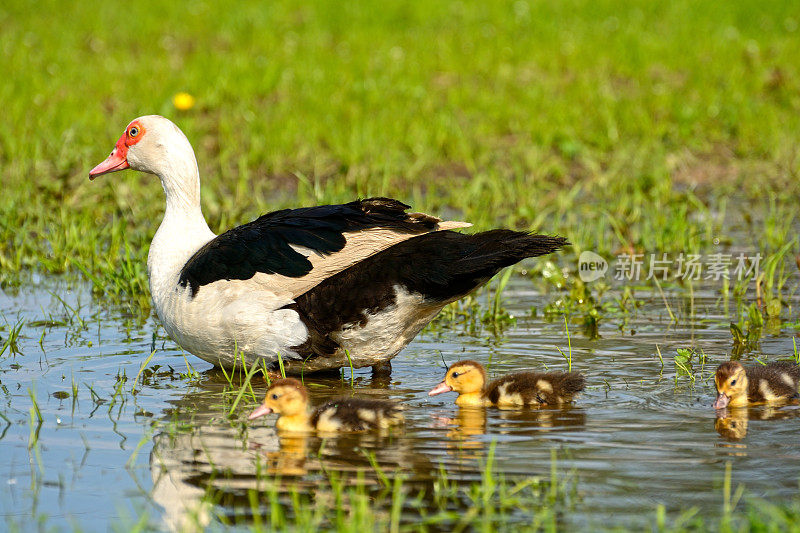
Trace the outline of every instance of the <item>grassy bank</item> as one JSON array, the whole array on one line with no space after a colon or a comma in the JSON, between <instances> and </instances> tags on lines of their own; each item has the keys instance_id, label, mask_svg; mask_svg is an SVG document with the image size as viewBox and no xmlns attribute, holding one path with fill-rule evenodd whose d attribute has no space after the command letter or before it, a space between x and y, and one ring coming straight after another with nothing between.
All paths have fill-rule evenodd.
<instances>
[{"instance_id":1,"label":"grassy bank","mask_svg":"<svg viewBox=\"0 0 800 533\"><path fill-rule=\"evenodd\" d=\"M165 4L146 1L119 6L103 2L59 3L6 2L0 9L0 69L8 74L0 88L4 119L0 125L0 281L11 285L30 269L83 272L107 295L135 295L136 306L148 305L143 261L163 205L162 191L153 178L126 172L87 182L86 171L105 157L128 120L141 114L161 113L175 120L195 144L203 178L203 205L213 229L224 229L275 207L347 200L355 196L391 195L413 204L416 209L468 219L479 228L501 225L563 233L580 249L665 251L713 249L714 238L729 244L730 221L750 222L745 247L773 252L792 239L798 184L797 133L800 129L800 30L792 2L728 2L724 6L692 2L572 2L439 3L362 2L351 5L242 2L234 9L211 2ZM196 107L179 113L170 100L180 90L196 96Z\"/></svg>"}]
</instances>

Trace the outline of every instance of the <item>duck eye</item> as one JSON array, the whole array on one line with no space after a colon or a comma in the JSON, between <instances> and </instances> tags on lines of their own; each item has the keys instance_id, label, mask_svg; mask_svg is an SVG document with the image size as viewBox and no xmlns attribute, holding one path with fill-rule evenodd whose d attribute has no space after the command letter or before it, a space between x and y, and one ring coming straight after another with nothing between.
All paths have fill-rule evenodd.
<instances>
[{"instance_id":1,"label":"duck eye","mask_svg":"<svg viewBox=\"0 0 800 533\"><path fill-rule=\"evenodd\" d=\"M731 386L735 386L737 381L738 380L734 379L732 380L731 380L730 384Z\"/></svg>"},{"instance_id":2,"label":"duck eye","mask_svg":"<svg viewBox=\"0 0 800 533\"><path fill-rule=\"evenodd\" d=\"M278 395L273 393L272 395L272 399L276 400L278 399Z\"/></svg>"},{"instance_id":3,"label":"duck eye","mask_svg":"<svg viewBox=\"0 0 800 533\"><path fill-rule=\"evenodd\" d=\"M453 372L451 376L453 377L451 378L456 378L460 375L459 374L458 372Z\"/></svg>"},{"instance_id":4,"label":"duck eye","mask_svg":"<svg viewBox=\"0 0 800 533\"><path fill-rule=\"evenodd\" d=\"M130 128L129 132L129 136L131 137L135 137L137 136L139 132L139 128L136 126L134 126Z\"/></svg>"}]
</instances>

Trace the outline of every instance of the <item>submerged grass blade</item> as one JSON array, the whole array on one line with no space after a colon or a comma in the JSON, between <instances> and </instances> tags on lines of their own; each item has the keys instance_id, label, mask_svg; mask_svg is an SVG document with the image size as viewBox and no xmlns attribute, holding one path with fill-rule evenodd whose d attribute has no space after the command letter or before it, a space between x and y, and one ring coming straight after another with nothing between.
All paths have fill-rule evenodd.
<instances>
[{"instance_id":1,"label":"submerged grass blade","mask_svg":"<svg viewBox=\"0 0 800 533\"><path fill-rule=\"evenodd\" d=\"M350 371L350 385L351 389L355 389L354 384L354 369L351 357L349 351L350 350L345 349L345 354L347 358Z\"/></svg>"},{"instance_id":2,"label":"submerged grass blade","mask_svg":"<svg viewBox=\"0 0 800 533\"><path fill-rule=\"evenodd\" d=\"M564 318L565 329L568 342L568 371L572 371L572 356L571 341L567 319L567 315L565 313Z\"/></svg>"},{"instance_id":3,"label":"submerged grass blade","mask_svg":"<svg viewBox=\"0 0 800 533\"><path fill-rule=\"evenodd\" d=\"M35 413L39 424L43 423L43 418L36 399L35 393L35 389L32 385L28 390L31 399L33 412Z\"/></svg>"},{"instance_id":4,"label":"submerged grass blade","mask_svg":"<svg viewBox=\"0 0 800 533\"><path fill-rule=\"evenodd\" d=\"M152 436L149 432L145 432L137 445L129 457L125 464L126 468L132 468L134 465L138 456L139 452L144 445L151 441Z\"/></svg>"},{"instance_id":5,"label":"submerged grass blade","mask_svg":"<svg viewBox=\"0 0 800 533\"><path fill-rule=\"evenodd\" d=\"M144 370L151 360L156 352L157 351L153 350L142 364L133 383L132 389L132 393L136 394L136 387L142 374Z\"/></svg>"},{"instance_id":6,"label":"submerged grass blade","mask_svg":"<svg viewBox=\"0 0 800 533\"><path fill-rule=\"evenodd\" d=\"M232 416L245 392L249 387L252 393L252 389L250 386L250 382L253 376L259 369L258 361L254 361L249 370L246 374L243 382L240 387L236 397L228 413L229 416Z\"/></svg>"}]
</instances>

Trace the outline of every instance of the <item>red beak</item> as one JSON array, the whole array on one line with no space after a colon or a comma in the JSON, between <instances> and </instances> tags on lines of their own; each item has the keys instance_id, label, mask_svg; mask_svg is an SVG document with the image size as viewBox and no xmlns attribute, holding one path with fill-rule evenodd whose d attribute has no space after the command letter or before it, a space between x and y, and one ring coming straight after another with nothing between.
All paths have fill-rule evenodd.
<instances>
[{"instance_id":1,"label":"red beak","mask_svg":"<svg viewBox=\"0 0 800 533\"><path fill-rule=\"evenodd\" d=\"M431 390L428 392L429 396L432 396L452 391L452 388L443 381Z\"/></svg>"},{"instance_id":2,"label":"red beak","mask_svg":"<svg viewBox=\"0 0 800 533\"><path fill-rule=\"evenodd\" d=\"M130 168L127 159L127 154L128 148L125 144L125 135L118 140L114 149L108 157L101 163L92 169L89 173L90 181L101 175Z\"/></svg>"}]
</instances>

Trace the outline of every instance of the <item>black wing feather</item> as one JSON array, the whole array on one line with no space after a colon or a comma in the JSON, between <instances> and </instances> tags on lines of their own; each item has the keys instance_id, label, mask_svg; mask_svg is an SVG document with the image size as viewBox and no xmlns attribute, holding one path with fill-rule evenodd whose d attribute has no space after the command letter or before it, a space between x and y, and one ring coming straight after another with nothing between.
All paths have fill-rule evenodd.
<instances>
[{"instance_id":1,"label":"black wing feather","mask_svg":"<svg viewBox=\"0 0 800 533\"><path fill-rule=\"evenodd\" d=\"M309 336L305 343L292 348L304 357L333 355L339 347L329 334L340 331L348 323L366 323L366 316L395 303L395 286L400 285L410 292L423 295L427 300L444 304L467 294L487 281L501 269L525 258L547 254L569 244L565 238L499 229L475 234L463 234L450 231L435 231L400 242L326 279L309 291L295 298L295 302L285 307L296 311L308 329Z\"/></svg>"},{"instance_id":2,"label":"black wing feather","mask_svg":"<svg viewBox=\"0 0 800 533\"><path fill-rule=\"evenodd\" d=\"M257 273L280 274L289 277L301 277L311 272L312 264L304 255L294 250L291 245L302 246L324 256L339 251L347 244L344 233L378 227L387 227L403 233L423 233L434 229L439 219L425 215L405 213L410 206L389 198L371 198L343 204L280 210L266 214L251 222L227 231L206 244L191 257L181 271L179 281L181 286L189 286L193 297L201 286L220 280L248 280Z\"/></svg>"}]
</instances>

